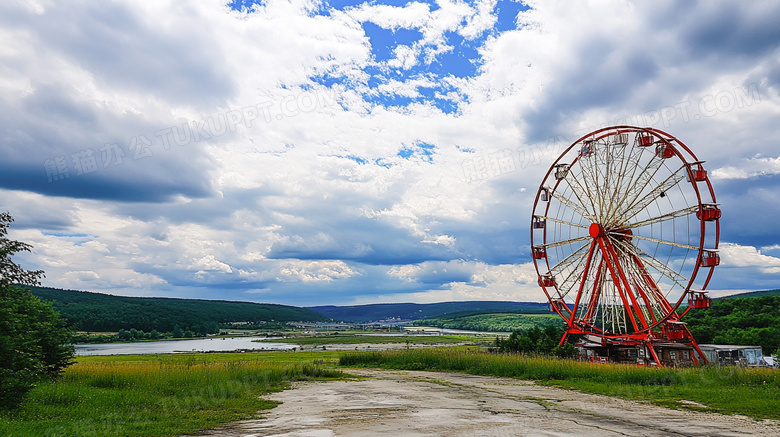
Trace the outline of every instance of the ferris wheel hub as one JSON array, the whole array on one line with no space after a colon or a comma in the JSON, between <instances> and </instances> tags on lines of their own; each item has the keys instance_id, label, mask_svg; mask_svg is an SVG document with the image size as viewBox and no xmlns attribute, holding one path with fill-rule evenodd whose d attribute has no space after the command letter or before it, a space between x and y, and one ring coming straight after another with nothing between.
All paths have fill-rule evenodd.
<instances>
[{"instance_id":1,"label":"ferris wheel hub","mask_svg":"<svg viewBox=\"0 0 780 437\"><path fill-rule=\"evenodd\" d=\"M589 228L589 233L591 237L596 238L602 235L603 233L603 227L597 223L592 223Z\"/></svg>"}]
</instances>

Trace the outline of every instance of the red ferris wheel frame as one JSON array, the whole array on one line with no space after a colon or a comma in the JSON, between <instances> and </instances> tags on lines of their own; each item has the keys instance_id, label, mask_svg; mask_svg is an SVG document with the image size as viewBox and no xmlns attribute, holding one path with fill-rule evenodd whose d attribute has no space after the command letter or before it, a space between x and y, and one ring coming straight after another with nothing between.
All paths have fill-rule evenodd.
<instances>
[{"instance_id":1,"label":"red ferris wheel frame","mask_svg":"<svg viewBox=\"0 0 780 437\"><path fill-rule=\"evenodd\" d=\"M708 307L710 301L704 292L720 259L717 252L720 232L720 213L713 188L703 164L682 141L659 129L628 126L613 126L591 132L578 139L563 152L546 173L535 198L531 226L532 254L540 286L549 300L552 310L566 321L567 329L561 343L571 335L588 335L623 344L650 344L661 341L680 341L693 347L706 362L687 327L680 319L692 308ZM655 256L667 248L671 249L666 260L660 260ZM677 207L667 193L677 190ZM683 313L678 312L687 296L689 304ZM688 226L688 231L679 231L679 222ZM645 246L656 244L654 253ZM661 283L666 283L667 291L662 291ZM656 363L660 364L651 346Z\"/></svg>"}]
</instances>

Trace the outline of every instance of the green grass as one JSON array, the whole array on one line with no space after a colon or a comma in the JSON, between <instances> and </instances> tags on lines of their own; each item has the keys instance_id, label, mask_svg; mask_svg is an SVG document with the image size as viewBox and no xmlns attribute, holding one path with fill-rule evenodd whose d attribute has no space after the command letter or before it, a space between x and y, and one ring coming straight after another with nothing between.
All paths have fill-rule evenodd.
<instances>
[{"instance_id":1,"label":"green grass","mask_svg":"<svg viewBox=\"0 0 780 437\"><path fill-rule=\"evenodd\" d=\"M445 344L479 342L490 342L490 338L465 335L420 336L382 336L342 334L318 335L316 336L307 336L283 339L255 340L258 342L284 342L302 345L312 345L316 346L338 344L359 344L363 343L372 344L401 343L405 343L408 341L410 345L419 344Z\"/></svg>"},{"instance_id":2,"label":"green grass","mask_svg":"<svg viewBox=\"0 0 780 437\"><path fill-rule=\"evenodd\" d=\"M415 324L435 326L440 328L498 332L511 332L517 330L527 330L537 326L543 328L549 325L561 325L561 318L556 314L539 314L493 313L487 313L473 314L473 312L462 312L458 313L447 314L418 321Z\"/></svg>"},{"instance_id":3,"label":"green grass","mask_svg":"<svg viewBox=\"0 0 780 437\"><path fill-rule=\"evenodd\" d=\"M683 369L661 368L650 368L630 365L601 364L578 362L547 357L493 354L484 352L437 348L397 351L365 352L345 352L340 355L339 364L345 366L366 366L408 370L454 371L473 374L535 380L542 384L652 403L658 405L682 409L691 409L733 414L742 414L758 419L780 419L780 370L774 369L727 367L703 367ZM705 405L706 408L692 406L681 401L691 401Z\"/></svg>"},{"instance_id":4,"label":"green grass","mask_svg":"<svg viewBox=\"0 0 780 437\"><path fill-rule=\"evenodd\" d=\"M687 400L706 405L705 411L743 414L756 418L780 419L780 371L769 369L750 369L730 367L710 367L686 369L664 369L584 363L544 357L493 354L452 347L376 352L342 352L328 351L149 355L81 357L57 382L42 384L32 390L18 411L0 413L0 436L177 436L215 427L232 421L258 417L258 412L274 407L276 403L258 399L259 395L284 389L290 381L298 380L345 377L335 367L336 363L346 366L367 366L414 370L455 371L474 374L531 379L543 384L643 401L677 408L700 409L681 402Z\"/></svg>"},{"instance_id":5,"label":"green grass","mask_svg":"<svg viewBox=\"0 0 780 437\"><path fill-rule=\"evenodd\" d=\"M0 413L0 436L176 436L214 427L232 421L257 417L259 411L275 407L276 403L259 399L259 395L284 389L290 381L342 377L341 372L334 369L336 353L289 353L152 355L81 357L56 383L44 383L33 389L18 411Z\"/></svg>"}]
</instances>

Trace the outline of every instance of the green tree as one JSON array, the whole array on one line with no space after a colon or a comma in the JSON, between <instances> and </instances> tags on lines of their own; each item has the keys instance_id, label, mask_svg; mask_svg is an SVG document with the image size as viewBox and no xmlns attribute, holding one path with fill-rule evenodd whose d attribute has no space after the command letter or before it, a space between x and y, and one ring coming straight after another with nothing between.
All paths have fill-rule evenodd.
<instances>
[{"instance_id":1,"label":"green tree","mask_svg":"<svg viewBox=\"0 0 780 437\"><path fill-rule=\"evenodd\" d=\"M12 261L11 257L18 252L31 251L31 245L7 239L8 227L13 220L9 213L0 213L0 408L8 409L18 406L26 393L40 381L55 378L67 366L72 363L73 349L70 339L70 333L65 327L64 322L50 305L33 296L29 290L16 285L39 285L39 279L45 274L41 270L28 271Z\"/></svg>"},{"instance_id":2,"label":"green tree","mask_svg":"<svg viewBox=\"0 0 780 437\"><path fill-rule=\"evenodd\" d=\"M563 358L576 358L578 351L575 345L571 343L565 342L565 343L557 345L552 349L552 353L557 356Z\"/></svg>"}]
</instances>

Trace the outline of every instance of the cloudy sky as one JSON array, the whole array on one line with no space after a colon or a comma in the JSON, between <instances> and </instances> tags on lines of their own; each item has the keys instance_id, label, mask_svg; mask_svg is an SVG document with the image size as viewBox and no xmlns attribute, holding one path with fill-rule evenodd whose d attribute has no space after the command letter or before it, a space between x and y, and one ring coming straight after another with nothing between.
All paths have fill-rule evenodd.
<instances>
[{"instance_id":1,"label":"cloudy sky","mask_svg":"<svg viewBox=\"0 0 780 437\"><path fill-rule=\"evenodd\" d=\"M659 128L679 137L705 161L722 208L721 263L709 287L715 297L740 290L780 288L780 12L779 2L516 2L508 0L449 1L269 0L261 2L163 1L60 2L13 0L0 3L0 208L15 217L10 236L34 244L34 251L16 258L25 268L46 270L44 285L125 295L184 297L272 302L299 305L468 300L544 301L530 258L529 225L533 198L548 167L572 141L593 129L617 123Z\"/></svg>"}]
</instances>

